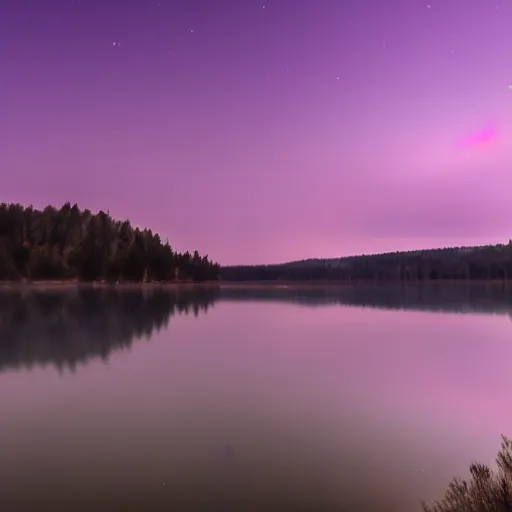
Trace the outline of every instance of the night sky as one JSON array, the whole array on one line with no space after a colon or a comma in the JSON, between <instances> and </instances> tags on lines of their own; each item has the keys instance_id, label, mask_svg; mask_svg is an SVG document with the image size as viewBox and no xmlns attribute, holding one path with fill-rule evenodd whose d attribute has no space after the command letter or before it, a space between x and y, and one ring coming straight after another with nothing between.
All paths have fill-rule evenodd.
<instances>
[{"instance_id":1,"label":"night sky","mask_svg":"<svg viewBox=\"0 0 512 512\"><path fill-rule=\"evenodd\" d=\"M198 250L223 264L277 262L308 257L327 257L394 250L506 242L512 235L512 0L97 0L0 0L0 146L1 200L41 206L69 201L92 210L107 209L114 217L152 228L179 250Z\"/></svg>"}]
</instances>

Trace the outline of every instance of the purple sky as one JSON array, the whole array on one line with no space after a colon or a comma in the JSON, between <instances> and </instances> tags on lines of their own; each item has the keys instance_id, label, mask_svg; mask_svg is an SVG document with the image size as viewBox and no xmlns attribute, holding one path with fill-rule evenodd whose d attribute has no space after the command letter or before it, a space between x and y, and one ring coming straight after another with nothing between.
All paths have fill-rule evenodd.
<instances>
[{"instance_id":1,"label":"purple sky","mask_svg":"<svg viewBox=\"0 0 512 512\"><path fill-rule=\"evenodd\" d=\"M0 145L1 201L43 204L71 201L93 210L103 209L159 232L178 250L197 249L224 264L275 262L302 258L505 241L512 237L512 32L512 0L1 0L0 5L0 39L2 58L0 85Z\"/></svg>"}]
</instances>

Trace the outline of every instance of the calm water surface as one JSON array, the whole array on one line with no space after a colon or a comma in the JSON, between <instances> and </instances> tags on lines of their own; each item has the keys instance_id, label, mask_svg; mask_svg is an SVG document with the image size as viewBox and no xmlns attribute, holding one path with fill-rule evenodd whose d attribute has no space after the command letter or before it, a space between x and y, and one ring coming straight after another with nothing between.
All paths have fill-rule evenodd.
<instances>
[{"instance_id":1,"label":"calm water surface","mask_svg":"<svg viewBox=\"0 0 512 512\"><path fill-rule=\"evenodd\" d=\"M444 285L420 287L273 288L94 291L89 289L50 291L0 291L0 500L3 510L273 510L420 511L420 501L438 498L453 475L466 476L468 464L475 459L492 464L502 433L512 434L512 320L512 292L501 287Z\"/></svg>"}]
</instances>

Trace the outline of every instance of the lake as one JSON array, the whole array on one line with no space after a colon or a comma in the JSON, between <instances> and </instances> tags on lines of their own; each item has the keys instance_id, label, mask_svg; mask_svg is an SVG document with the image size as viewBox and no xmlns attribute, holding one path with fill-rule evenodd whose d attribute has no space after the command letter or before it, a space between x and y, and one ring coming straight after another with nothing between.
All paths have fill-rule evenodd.
<instances>
[{"instance_id":1,"label":"lake","mask_svg":"<svg viewBox=\"0 0 512 512\"><path fill-rule=\"evenodd\" d=\"M0 290L0 499L3 511L46 510L276 510L421 511L420 501L440 498L452 476L467 477L469 463L475 459L492 465L502 434L512 434L512 290L498 285L440 285L417 286L241 287L94 289L88 287L55 289L18 288Z\"/></svg>"}]
</instances>

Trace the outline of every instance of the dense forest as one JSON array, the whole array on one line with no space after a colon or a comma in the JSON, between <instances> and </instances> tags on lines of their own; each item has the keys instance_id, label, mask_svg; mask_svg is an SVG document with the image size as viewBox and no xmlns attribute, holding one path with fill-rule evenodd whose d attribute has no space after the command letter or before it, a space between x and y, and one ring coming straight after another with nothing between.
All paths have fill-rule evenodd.
<instances>
[{"instance_id":1,"label":"dense forest","mask_svg":"<svg viewBox=\"0 0 512 512\"><path fill-rule=\"evenodd\" d=\"M357 281L418 281L451 280L506 280L512 276L512 240L506 245L502 244L476 247L462 247L369 255L365 255L332 259L313 259L273 265L222 267L221 278L227 281L303 281L326 280L348 282Z\"/></svg>"},{"instance_id":2,"label":"dense forest","mask_svg":"<svg viewBox=\"0 0 512 512\"><path fill-rule=\"evenodd\" d=\"M169 281L205 281L218 279L220 266L196 251L192 254L174 252L168 242L162 242L159 236L148 229L133 228L129 221L117 221L104 211L94 214L87 210L80 210L77 205L66 203L60 209L50 206L40 210L15 204L0 204L0 280L46 280L77 279L81 281L134 282Z\"/></svg>"}]
</instances>

